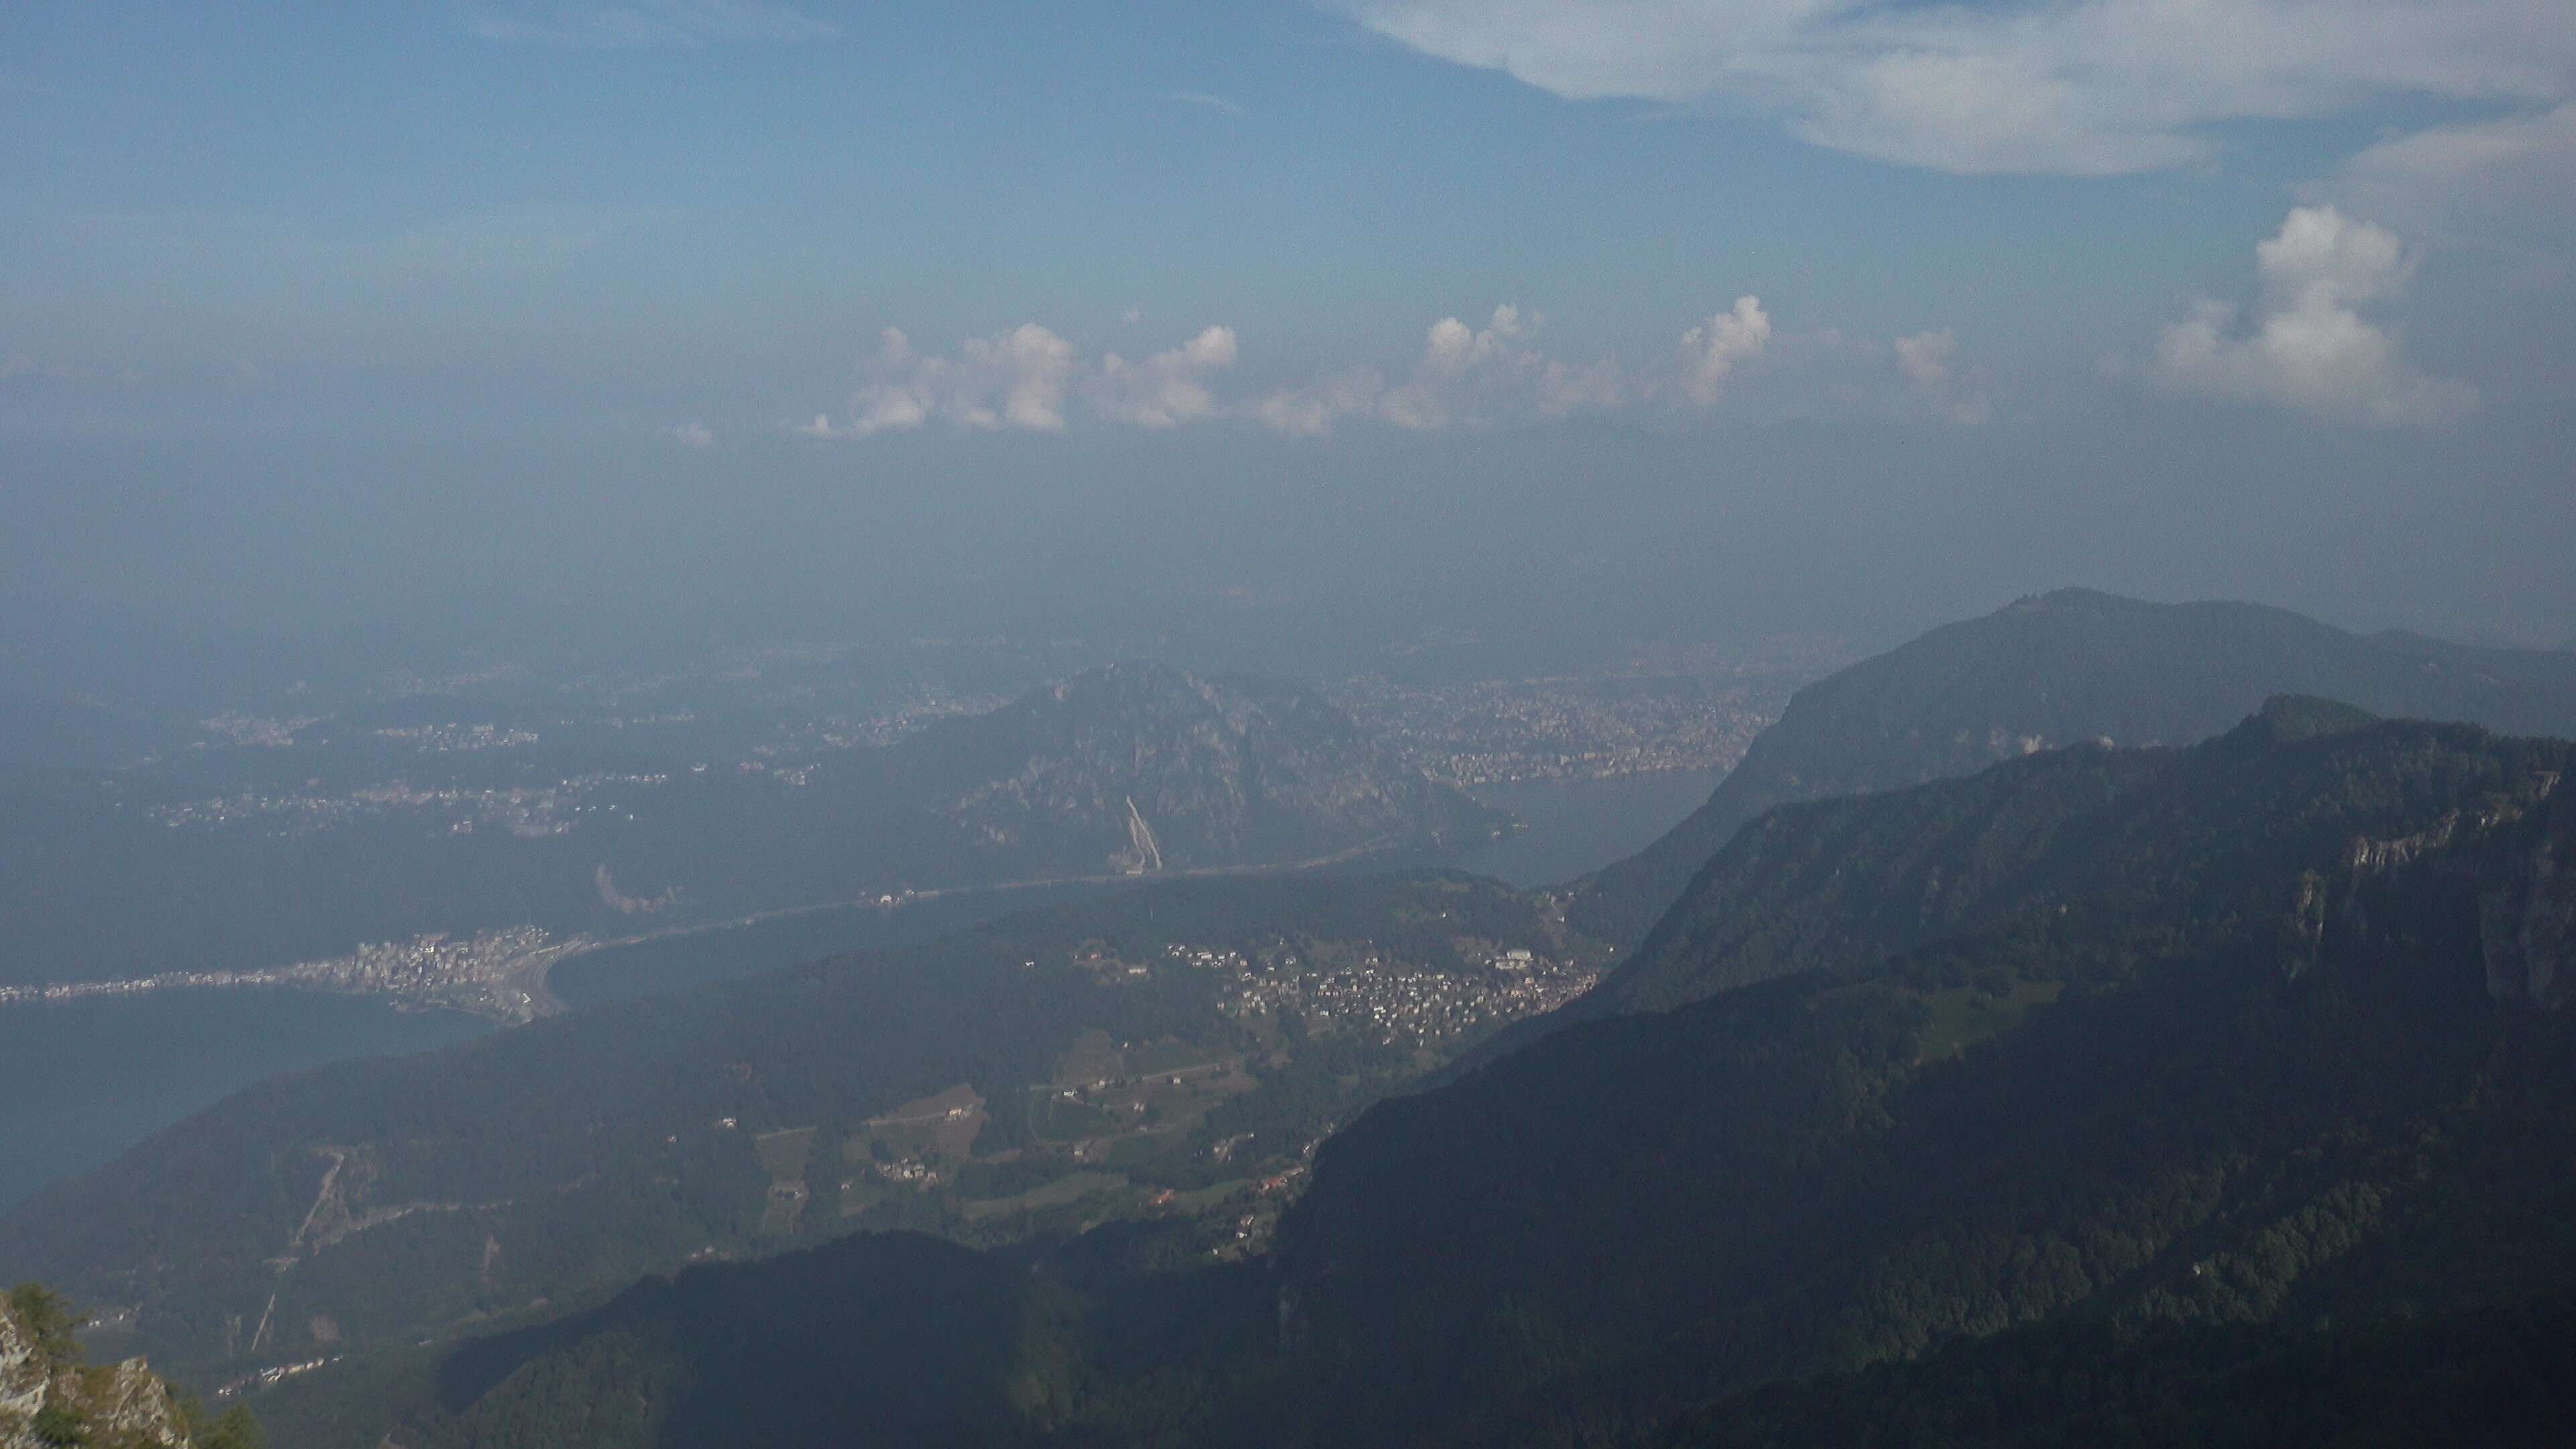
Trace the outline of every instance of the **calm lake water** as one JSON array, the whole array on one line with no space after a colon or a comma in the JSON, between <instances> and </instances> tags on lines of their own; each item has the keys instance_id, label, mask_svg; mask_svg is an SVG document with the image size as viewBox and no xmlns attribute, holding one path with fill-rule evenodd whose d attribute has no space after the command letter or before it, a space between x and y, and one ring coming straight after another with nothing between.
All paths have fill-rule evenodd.
<instances>
[{"instance_id":1,"label":"calm lake water","mask_svg":"<svg viewBox=\"0 0 2576 1449\"><path fill-rule=\"evenodd\" d=\"M401 1012L378 1000L276 989L167 991L128 997L0 1007L0 1209L7 1208L50 1181L104 1164L134 1143L256 1081L346 1058L420 1051L470 1038L492 1028L485 1021L453 1012Z\"/></svg>"},{"instance_id":2,"label":"calm lake water","mask_svg":"<svg viewBox=\"0 0 2576 1449\"><path fill-rule=\"evenodd\" d=\"M1535 783L1482 787L1472 792L1483 803L1510 811L1527 825L1527 830L1462 855L1455 863L1523 888L1564 883L1633 854L1666 832L1706 801L1725 771L1696 770L1663 772L1604 780Z\"/></svg>"},{"instance_id":3,"label":"calm lake water","mask_svg":"<svg viewBox=\"0 0 2576 1449\"><path fill-rule=\"evenodd\" d=\"M342 1059L426 1050L494 1029L478 1019L448 1012L404 1012L373 1000L280 990L180 991L74 1003L0 1006L0 1211L56 1179L102 1165L136 1142L257 1080ZM1053 890L979 893L888 912L860 908L826 911L597 952L565 963L552 978L557 995L574 1008L733 978L837 954L918 942L1007 912L1060 903L1106 887L1070 887ZM1635 852L1706 800L1720 773L1703 770L1598 781L1489 787L1474 793L1528 822L1526 831L1467 851L1447 862L1525 887L1561 883Z\"/></svg>"}]
</instances>

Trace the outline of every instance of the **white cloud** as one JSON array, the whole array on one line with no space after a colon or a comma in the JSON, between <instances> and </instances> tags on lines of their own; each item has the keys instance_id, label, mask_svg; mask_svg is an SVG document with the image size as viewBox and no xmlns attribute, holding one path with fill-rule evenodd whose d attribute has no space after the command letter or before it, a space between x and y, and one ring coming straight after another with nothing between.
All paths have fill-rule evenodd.
<instances>
[{"instance_id":1,"label":"white cloud","mask_svg":"<svg viewBox=\"0 0 2576 1449\"><path fill-rule=\"evenodd\" d=\"M479 6L466 15L466 28L482 40L584 49L695 47L725 41L795 41L827 38L837 33L837 26L785 5L759 0L629 0L615 4L541 2Z\"/></svg>"},{"instance_id":2,"label":"white cloud","mask_svg":"<svg viewBox=\"0 0 2576 1449\"><path fill-rule=\"evenodd\" d=\"M825 414L818 414L813 423L799 430L810 436L863 438L882 431L915 429L928 420L940 399L940 386L954 370L954 365L943 359L917 358L904 331L890 326L881 332L879 354L870 371L871 380L862 384L852 398L850 420L836 427Z\"/></svg>"},{"instance_id":3,"label":"white cloud","mask_svg":"<svg viewBox=\"0 0 2576 1449\"><path fill-rule=\"evenodd\" d=\"M1076 365L1072 344L1046 328L1030 323L993 339L970 339L963 345L967 364L958 371L959 385L950 395L957 416L978 427L1004 426L1045 431L1061 431L1065 425L1062 405ZM997 422L982 400L989 390L1001 395L1002 415Z\"/></svg>"},{"instance_id":4,"label":"white cloud","mask_svg":"<svg viewBox=\"0 0 2576 1449\"><path fill-rule=\"evenodd\" d=\"M565 269L635 226L666 218L670 213L641 209L564 206L534 206L451 218L381 240L340 249L337 254L366 270L406 276L468 279L551 274Z\"/></svg>"},{"instance_id":5,"label":"white cloud","mask_svg":"<svg viewBox=\"0 0 2576 1449\"><path fill-rule=\"evenodd\" d=\"M1737 364L1759 354L1771 338L1772 324L1756 296L1740 296L1731 311L1714 315L1682 334L1681 345L1686 362L1681 387L1690 399L1704 406L1716 403Z\"/></svg>"},{"instance_id":6,"label":"white cloud","mask_svg":"<svg viewBox=\"0 0 2576 1449\"><path fill-rule=\"evenodd\" d=\"M1537 325L1535 318L1525 320L1516 304L1498 305L1483 329L1471 328L1456 317L1443 317L1428 329L1424 351L1410 381L1387 391L1378 399L1377 415L1398 426L1419 431L1441 429L1462 416L1472 417L1497 393L1515 391L1544 369L1544 360L1524 342Z\"/></svg>"},{"instance_id":7,"label":"white cloud","mask_svg":"<svg viewBox=\"0 0 2576 1449\"><path fill-rule=\"evenodd\" d=\"M2203 394L2265 400L2315 414L2387 426L2451 422L2476 405L2475 391L2463 383L2424 377L2402 360L2395 338L2361 315L2362 305L2388 300L2402 290L2413 259L2394 232L2347 216L2333 207L2299 207L2289 213L2278 233L2256 246L2263 300L2250 319L2232 304L2202 300L2187 319L2167 329L2156 348L2152 375L2167 386Z\"/></svg>"},{"instance_id":8,"label":"white cloud","mask_svg":"<svg viewBox=\"0 0 2576 1449\"><path fill-rule=\"evenodd\" d=\"M2576 246L2576 102L2546 112L2436 128L2373 145L2348 161L2321 193L2368 215L2381 217L2421 233L2463 236L2494 244L2560 251Z\"/></svg>"},{"instance_id":9,"label":"white cloud","mask_svg":"<svg viewBox=\"0 0 2576 1449\"><path fill-rule=\"evenodd\" d=\"M1236 336L1230 328L1212 325L1184 344L1131 365L1114 352L1104 356L1094 392L1094 405L1105 418L1152 428L1167 428L1215 415L1219 408L1204 379L1235 365L1238 350Z\"/></svg>"},{"instance_id":10,"label":"white cloud","mask_svg":"<svg viewBox=\"0 0 2576 1449\"><path fill-rule=\"evenodd\" d=\"M1956 348L1956 339L1951 331L1945 329L1894 339L1893 348L1900 370L1917 385L1928 387L1938 386L1947 378Z\"/></svg>"},{"instance_id":11,"label":"white cloud","mask_svg":"<svg viewBox=\"0 0 2576 1449\"><path fill-rule=\"evenodd\" d=\"M840 423L826 413L795 430L814 437L855 438L921 427L935 419L974 430L1064 431L1069 400L1081 396L1105 420L1160 429L1215 416L1223 411L1207 385L1208 377L1233 365L1239 345L1231 328L1210 327L1181 345L1132 364L1113 352L1094 365L1084 362L1071 342L1042 325L1028 323L995 336L966 339L955 356L922 354L899 328L884 329L878 350Z\"/></svg>"},{"instance_id":12,"label":"white cloud","mask_svg":"<svg viewBox=\"0 0 2576 1449\"><path fill-rule=\"evenodd\" d=\"M1256 417L1278 431L1309 435L1327 432L1343 418L1367 418L1418 432L1624 410L1679 395L1704 407L1718 402L1726 380L1741 363L1765 350L1773 325L1757 299L1746 295L1733 308L1683 332L1678 355L1643 372L1632 372L1610 357L1580 363L1547 356L1535 342L1543 319L1510 303L1497 307L1481 328L1444 316L1427 329L1422 353L1405 381L1390 386L1373 367L1340 371L1321 383L1277 391L1253 409Z\"/></svg>"},{"instance_id":13,"label":"white cloud","mask_svg":"<svg viewBox=\"0 0 2576 1449\"><path fill-rule=\"evenodd\" d=\"M1324 436L1341 419L1373 415L1385 387L1384 377L1372 368L1357 368L1332 375L1313 385L1274 392L1255 406L1254 416L1276 431L1303 436Z\"/></svg>"},{"instance_id":14,"label":"white cloud","mask_svg":"<svg viewBox=\"0 0 2576 1449\"><path fill-rule=\"evenodd\" d=\"M1391 385L1373 366L1341 370L1318 383L1275 391L1252 409L1253 415L1275 430L1300 435L1326 434L1343 418L1368 418L1417 432L1610 410L1640 399L1648 389L1633 383L1613 359L1577 364L1547 357L1533 343L1543 320L1511 303L1498 306L1480 328L1453 316L1441 318L1426 330L1423 350L1405 381Z\"/></svg>"},{"instance_id":15,"label":"white cloud","mask_svg":"<svg viewBox=\"0 0 2576 1449\"><path fill-rule=\"evenodd\" d=\"M942 423L966 430L1064 431L1076 409L1103 423L1162 430L1237 418L1292 436L1324 436L1355 420L1420 432L1483 428L1644 409L1696 415L1728 399L1757 356L1770 405L1808 406L1829 396L1847 405L1884 406L1886 389L1859 385L1887 375L1891 344L1822 332L1780 335L1757 297L1748 295L1681 334L1681 346L1636 369L1611 356L1582 361L1549 356L1539 343L1544 318L1515 304L1498 305L1478 326L1448 315L1428 324L1411 367L1395 376L1369 363L1336 368L1248 401L1228 401L1218 389L1243 355L1236 331L1216 325L1135 361L1115 351L1086 358L1073 343L1037 323L963 342L952 354L924 353L899 329L886 329L846 408L794 429L817 438L859 438ZM1928 332L1892 343L1898 365L1918 386L1896 413L1919 418L1927 405L1958 422L1980 421L1987 408L1975 376L1954 365L1955 343L1947 332Z\"/></svg>"},{"instance_id":16,"label":"white cloud","mask_svg":"<svg viewBox=\"0 0 2576 1449\"><path fill-rule=\"evenodd\" d=\"M1554 360L1548 361L1537 379L1539 412L1548 417L1562 417L1579 413L1612 411L1626 404L1631 396L1628 381L1615 360L1603 359L1579 365Z\"/></svg>"},{"instance_id":17,"label":"white cloud","mask_svg":"<svg viewBox=\"0 0 2576 1449\"><path fill-rule=\"evenodd\" d=\"M1960 426L1974 426L1985 422L1993 409L1977 370L1959 368L1956 336L1946 328L1895 338L1891 345L1898 369L1908 380L1918 397L1930 402L1944 416Z\"/></svg>"},{"instance_id":18,"label":"white cloud","mask_svg":"<svg viewBox=\"0 0 2576 1449\"><path fill-rule=\"evenodd\" d=\"M675 442L688 447L701 450L711 448L717 439L715 433L700 422L693 421L667 429L667 435Z\"/></svg>"},{"instance_id":19,"label":"white cloud","mask_svg":"<svg viewBox=\"0 0 2576 1449\"><path fill-rule=\"evenodd\" d=\"M2398 290L2413 266L2400 239L2385 227L2347 217L2334 207L2293 208L2276 234L2256 245L2258 270L2269 295L2294 302L2314 296L2336 305L2382 300Z\"/></svg>"},{"instance_id":20,"label":"white cloud","mask_svg":"<svg viewBox=\"0 0 2576 1449\"><path fill-rule=\"evenodd\" d=\"M1165 92L1163 100L1238 116L1248 115L1247 109L1238 101L1220 94L1188 90Z\"/></svg>"},{"instance_id":21,"label":"white cloud","mask_svg":"<svg viewBox=\"0 0 2576 1449\"><path fill-rule=\"evenodd\" d=\"M1569 99L1634 98L1671 102L1723 101L1779 116L1794 134L1821 145L1903 164L1970 173L2113 174L2173 167L2210 155L2209 130L2225 122L2330 116L2396 97L2549 106L2576 92L2576 32L2561 0L2064 0L2043 4L1933 5L1887 0L1334 0L1366 27L1437 58L1499 71Z\"/></svg>"}]
</instances>

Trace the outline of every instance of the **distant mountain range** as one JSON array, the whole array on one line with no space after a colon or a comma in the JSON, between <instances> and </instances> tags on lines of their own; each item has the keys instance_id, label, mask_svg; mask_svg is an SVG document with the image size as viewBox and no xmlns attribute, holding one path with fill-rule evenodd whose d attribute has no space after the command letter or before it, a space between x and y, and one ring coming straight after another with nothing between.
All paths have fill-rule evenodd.
<instances>
[{"instance_id":1,"label":"distant mountain range","mask_svg":"<svg viewBox=\"0 0 2576 1449\"><path fill-rule=\"evenodd\" d=\"M1493 831L1500 818L1455 790L1430 783L1318 694L1289 682L1255 678L1205 679L1174 667L1147 663L1113 665L1028 694L991 714L948 721L887 750L877 768L916 796L921 809L1002 857L1019 857L1031 871L1169 871L1315 858L1400 846L1453 842Z\"/></svg>"},{"instance_id":2,"label":"distant mountain range","mask_svg":"<svg viewBox=\"0 0 2576 1449\"><path fill-rule=\"evenodd\" d=\"M889 746L828 750L816 763L772 771L765 762L641 757L625 745L523 761L500 749L380 759L373 740L251 749L235 764L200 755L135 775L0 769L0 914L13 928L0 950L0 986L148 977L174 970L250 970L337 957L364 943L523 926L613 938L635 932L642 909L660 926L934 888L1311 864L1387 851L1425 851L1492 834L1505 818L1424 777L1303 686L1261 679L1208 679L1158 664L1123 664L1086 673L984 715L947 720Z\"/></svg>"},{"instance_id":3,"label":"distant mountain range","mask_svg":"<svg viewBox=\"0 0 2576 1449\"><path fill-rule=\"evenodd\" d=\"M2185 745L2224 731L2274 694L2305 694L2343 701L2385 716L2475 722L2507 733L2576 735L2576 653L2480 648L2395 632L2361 637L2278 608L2231 602L2159 604L2073 588L2022 600L1991 615L1942 627L1802 689L1701 808L1640 854L1586 881L1568 916L1577 929L1622 946L1640 942L1704 863L1741 827L1778 803L1891 789L1967 774L2021 754L2099 738L2123 745Z\"/></svg>"}]
</instances>

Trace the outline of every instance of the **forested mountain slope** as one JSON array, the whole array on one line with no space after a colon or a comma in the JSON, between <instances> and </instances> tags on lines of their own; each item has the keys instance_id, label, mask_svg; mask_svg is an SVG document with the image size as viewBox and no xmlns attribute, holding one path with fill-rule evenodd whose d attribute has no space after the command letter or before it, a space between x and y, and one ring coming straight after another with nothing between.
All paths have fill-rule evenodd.
<instances>
[{"instance_id":1,"label":"forested mountain slope","mask_svg":"<svg viewBox=\"0 0 2576 1449\"><path fill-rule=\"evenodd\" d=\"M1810 880L1841 900L1788 932L1775 969L1806 968L1675 1010L1587 1022L1439 1091L1382 1105L1327 1145L1277 1252L1291 1341L1317 1362L1346 1364L1334 1402L1437 1443L1518 1426L1541 1441L1664 1412L1688 1396L1913 1354L1945 1339L2076 1312L2186 1321L2378 1314L2464 1305L2576 1281L2576 1058L2558 1005L2568 993L2576 814L2558 788L2576 747L2408 722L2340 728L2334 711L2287 704L2211 743L2173 752L2060 751L1906 794L1782 813L1778 830L1852 826L1845 810L1888 812ZM1909 918L1942 910L1916 896L1926 853L1981 885L1983 912L1890 956ZM1461 1398L1422 1386L1451 1380L1483 1386Z\"/></svg>"},{"instance_id":2,"label":"forested mountain slope","mask_svg":"<svg viewBox=\"0 0 2576 1449\"><path fill-rule=\"evenodd\" d=\"M1744 825L1780 803L1892 789L1970 773L2032 751L2103 737L2121 745L2188 744L2221 732L2274 694L2308 694L2345 701L2382 715L2472 722L2515 734L2576 735L2576 653L2485 649L2395 633L2360 637L2281 609L2231 602L2157 604L2072 588L2023 600L1982 618L1951 624L1804 688L1697 812L1649 848L1587 881L1568 915L1577 928L1621 946L1640 941L1706 862Z\"/></svg>"},{"instance_id":3,"label":"forested mountain slope","mask_svg":"<svg viewBox=\"0 0 2576 1449\"><path fill-rule=\"evenodd\" d=\"M2554 1449L2576 1441L2576 1294L2561 1292L2529 1301L2338 1331L2328 1323L2164 1326L2129 1332L2098 1321L2036 1327L1952 1346L1923 1359L1750 1392L1691 1415L1657 1440L1662 1449L2090 1449L2103 1445L2151 1444L2213 1449Z\"/></svg>"}]
</instances>

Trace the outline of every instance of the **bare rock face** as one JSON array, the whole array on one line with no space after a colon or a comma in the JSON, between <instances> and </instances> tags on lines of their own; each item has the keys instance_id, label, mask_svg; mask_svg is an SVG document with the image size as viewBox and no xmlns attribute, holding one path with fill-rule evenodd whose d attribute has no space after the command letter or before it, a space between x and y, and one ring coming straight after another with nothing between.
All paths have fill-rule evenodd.
<instances>
[{"instance_id":1,"label":"bare rock face","mask_svg":"<svg viewBox=\"0 0 2576 1449\"><path fill-rule=\"evenodd\" d=\"M0 1449L48 1449L60 1439L48 1437L44 1416L68 1417L82 1437L74 1441L101 1449L190 1449L191 1441L167 1385L139 1357L106 1368L88 1368L45 1353L26 1326L18 1322L6 1300L0 1300Z\"/></svg>"},{"instance_id":2,"label":"bare rock face","mask_svg":"<svg viewBox=\"0 0 2576 1449\"><path fill-rule=\"evenodd\" d=\"M187 1449L189 1441L168 1388L140 1358L128 1360L101 1374L86 1374L79 1406L94 1427L95 1441L106 1444L132 1444Z\"/></svg>"},{"instance_id":3,"label":"bare rock face","mask_svg":"<svg viewBox=\"0 0 2576 1449\"><path fill-rule=\"evenodd\" d=\"M2489 992L2495 998L2552 1010L2576 995L2576 812L2559 801L2549 825L2508 874L2479 893L2480 928Z\"/></svg>"},{"instance_id":4,"label":"bare rock face","mask_svg":"<svg viewBox=\"0 0 2576 1449\"><path fill-rule=\"evenodd\" d=\"M14 1449L19 1440L13 1436L31 1420L44 1401L50 1375L14 1319L5 1302L0 1302L0 1446Z\"/></svg>"}]
</instances>

